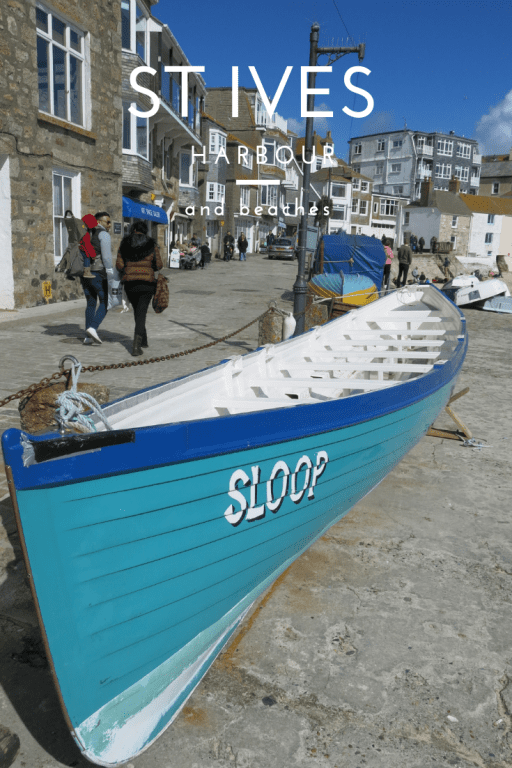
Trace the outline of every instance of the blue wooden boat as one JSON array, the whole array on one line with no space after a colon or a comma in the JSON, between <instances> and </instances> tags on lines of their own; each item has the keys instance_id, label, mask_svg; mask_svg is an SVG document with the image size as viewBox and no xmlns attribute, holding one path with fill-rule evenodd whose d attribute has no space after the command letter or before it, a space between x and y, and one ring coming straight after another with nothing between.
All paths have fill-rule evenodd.
<instances>
[{"instance_id":1,"label":"blue wooden boat","mask_svg":"<svg viewBox=\"0 0 512 768\"><path fill-rule=\"evenodd\" d=\"M297 338L225 361L210 369L133 394L102 408L113 429L108 432L98 418L95 433L33 436L12 428L4 433L2 443L15 512L49 660L69 728L83 754L97 765L116 766L134 757L151 744L171 722L257 597L304 551L377 485L422 437L451 396L467 347L464 317L458 308L433 286L415 286L391 294Z\"/></svg>"}]
</instances>

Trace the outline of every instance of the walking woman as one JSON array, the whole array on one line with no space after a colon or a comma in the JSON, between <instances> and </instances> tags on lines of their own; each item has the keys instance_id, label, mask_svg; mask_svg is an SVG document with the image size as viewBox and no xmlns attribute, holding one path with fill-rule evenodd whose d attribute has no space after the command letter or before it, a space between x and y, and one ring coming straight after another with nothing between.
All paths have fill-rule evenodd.
<instances>
[{"instance_id":1,"label":"walking woman","mask_svg":"<svg viewBox=\"0 0 512 768\"><path fill-rule=\"evenodd\" d=\"M153 238L148 237L148 227L146 221L138 220L132 224L129 234L122 239L117 256L116 264L129 300L133 307L135 319L135 326L132 355L137 356L143 354L142 347L148 347L146 327L146 317L148 308L156 290L156 282L155 271L161 270L163 266L158 246Z\"/></svg>"},{"instance_id":2,"label":"walking woman","mask_svg":"<svg viewBox=\"0 0 512 768\"><path fill-rule=\"evenodd\" d=\"M389 244L391 242L387 239L383 238L383 243L386 256L386 260L383 272L383 279L381 289L382 291L390 289L389 288L391 267L394 256L393 252Z\"/></svg>"},{"instance_id":3,"label":"walking woman","mask_svg":"<svg viewBox=\"0 0 512 768\"><path fill-rule=\"evenodd\" d=\"M239 257L240 261L246 261L246 252L248 248L248 242L243 232L239 237L237 242L240 256Z\"/></svg>"}]
</instances>

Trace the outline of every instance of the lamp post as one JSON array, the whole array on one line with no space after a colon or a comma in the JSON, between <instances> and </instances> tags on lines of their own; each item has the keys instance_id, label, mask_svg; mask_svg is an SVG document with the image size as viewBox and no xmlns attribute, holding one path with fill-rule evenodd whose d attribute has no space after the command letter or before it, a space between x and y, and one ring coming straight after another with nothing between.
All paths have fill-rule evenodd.
<instances>
[{"instance_id":1,"label":"lamp post","mask_svg":"<svg viewBox=\"0 0 512 768\"><path fill-rule=\"evenodd\" d=\"M307 284L305 275L307 232L309 209L309 193L311 170L311 165L313 130L313 117L307 116L306 123L305 152L303 182L303 198L302 203L304 211L301 220L299 235L298 258L298 271L296 280L293 287L294 295L294 314L296 318L296 336L304 333ZM363 61L365 50L365 44L351 47L318 47L320 25L316 22L311 26L309 67L315 67L319 56L325 54L329 56L328 64L332 63L348 53L358 53L359 61ZM311 114L314 110L314 95L313 91L317 73L309 71L308 76L307 112Z\"/></svg>"}]
</instances>

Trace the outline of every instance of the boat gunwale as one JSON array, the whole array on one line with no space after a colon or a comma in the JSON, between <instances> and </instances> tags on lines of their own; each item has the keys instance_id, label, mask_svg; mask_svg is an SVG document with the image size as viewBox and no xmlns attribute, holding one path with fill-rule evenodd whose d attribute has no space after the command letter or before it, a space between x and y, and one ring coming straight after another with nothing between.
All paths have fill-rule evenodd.
<instances>
[{"instance_id":1,"label":"boat gunwale","mask_svg":"<svg viewBox=\"0 0 512 768\"><path fill-rule=\"evenodd\" d=\"M31 436L16 429L9 429L1 436L6 462L11 467L17 490L32 490L72 484L141 471L149 468L180 464L300 439L354 426L397 411L429 397L457 376L463 363L468 343L468 334L459 336L451 357L443 363L436 362L430 371L392 386L343 398L254 411L134 428L139 443L103 448L50 460L57 476L49 482L47 477L49 461L27 466L23 465L20 435L36 442L58 437L59 433ZM191 432L212 425L219 425L216 431L225 432L227 424L238 433L238 442L222 450L217 446L203 446L201 450L188 449L187 455L178 447L179 459L173 452L172 444L168 455L150 456L144 463L128 467L123 459L124 452L140 450L140 441L150 440L156 432L169 431L169 442L183 432L184 444L190 444ZM296 430L295 434L289 433L289 428L275 426L275 419L303 422L306 407L314 405L318 414L322 414L324 427ZM255 420L261 421L274 420L273 435L262 427L249 438L243 424ZM117 462L119 466L107 471L97 471L105 466L104 456L114 455L113 450L122 454ZM370 407L363 416L354 405L362 396ZM397 385L405 396L396 401L390 393L396 393ZM329 417L329 410L342 410L338 417ZM324 426L329 420L333 426ZM88 470L87 464L93 464Z\"/></svg>"}]
</instances>

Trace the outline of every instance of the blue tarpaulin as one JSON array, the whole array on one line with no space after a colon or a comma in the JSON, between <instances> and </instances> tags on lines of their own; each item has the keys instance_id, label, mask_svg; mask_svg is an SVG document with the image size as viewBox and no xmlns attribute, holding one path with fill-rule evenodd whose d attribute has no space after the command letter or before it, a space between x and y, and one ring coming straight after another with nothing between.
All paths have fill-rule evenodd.
<instances>
[{"instance_id":1,"label":"blue tarpaulin","mask_svg":"<svg viewBox=\"0 0 512 768\"><path fill-rule=\"evenodd\" d=\"M168 224L168 218L166 212L158 206L133 200L133 199L123 196L123 217L141 219L154 221L159 224Z\"/></svg>"},{"instance_id":2,"label":"blue tarpaulin","mask_svg":"<svg viewBox=\"0 0 512 768\"><path fill-rule=\"evenodd\" d=\"M345 275L352 274L360 274L368 276L379 290L382 282L384 265L386 260L386 256L383 244L379 239L361 235L351 235L344 233L332 235L325 235L320 241L316 251L313 272L317 274L320 270L320 245L322 241L324 245L323 264L323 274L338 273L342 271Z\"/></svg>"}]
</instances>

